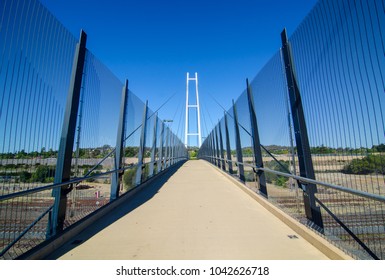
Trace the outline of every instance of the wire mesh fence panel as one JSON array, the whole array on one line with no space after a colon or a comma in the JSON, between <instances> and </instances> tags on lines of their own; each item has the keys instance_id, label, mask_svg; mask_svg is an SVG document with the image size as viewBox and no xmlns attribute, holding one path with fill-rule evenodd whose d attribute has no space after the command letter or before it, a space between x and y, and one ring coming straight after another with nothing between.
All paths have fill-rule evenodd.
<instances>
[{"instance_id":1,"label":"wire mesh fence panel","mask_svg":"<svg viewBox=\"0 0 385 280\"><path fill-rule=\"evenodd\" d=\"M290 115L285 77L284 77L280 52L277 52L268 62L251 82L250 85L253 96L257 118L262 155L264 167L273 170L290 174L295 174L298 169L296 161L296 148L292 132L292 123ZM294 179L286 177L269 172L265 172L268 196L269 200L292 215L302 220L304 219L304 212L302 192L298 187Z\"/></svg>"},{"instance_id":2,"label":"wire mesh fence panel","mask_svg":"<svg viewBox=\"0 0 385 280\"><path fill-rule=\"evenodd\" d=\"M139 152L142 123L144 104L132 91L129 91L127 102L127 106L125 120L124 152L123 163L125 169L123 176L122 181L121 194L135 187L136 186L135 177L137 170L138 158Z\"/></svg>"},{"instance_id":3,"label":"wire mesh fence panel","mask_svg":"<svg viewBox=\"0 0 385 280\"><path fill-rule=\"evenodd\" d=\"M381 202L331 189L320 186L318 186L317 199L323 204L322 211L323 222L324 224L325 236L334 243L357 258L362 259L373 259L372 253L380 259L384 259L385 233L384 229L385 221L385 204ZM340 225L346 226L350 233ZM361 241L364 246L360 245Z\"/></svg>"},{"instance_id":4,"label":"wire mesh fence panel","mask_svg":"<svg viewBox=\"0 0 385 280\"><path fill-rule=\"evenodd\" d=\"M242 156L243 163L255 165L255 160L252 141L250 117L248 100L246 91L244 91L238 98L235 104L237 112L240 139ZM247 186L256 189L256 177L252 167L244 164L244 169L245 183Z\"/></svg>"},{"instance_id":5,"label":"wire mesh fence panel","mask_svg":"<svg viewBox=\"0 0 385 280\"><path fill-rule=\"evenodd\" d=\"M76 44L76 39L37 1L8 1L2 1L2 23L0 31L1 44L0 67L0 195L27 189L53 182L60 136L61 126L70 77L73 57Z\"/></svg>"},{"instance_id":6,"label":"wire mesh fence panel","mask_svg":"<svg viewBox=\"0 0 385 280\"><path fill-rule=\"evenodd\" d=\"M47 191L41 192L0 202L0 259L13 259L38 245L46 239L46 234L47 230L49 213L52 208L54 201L51 195L51 191Z\"/></svg>"},{"instance_id":7,"label":"wire mesh fence panel","mask_svg":"<svg viewBox=\"0 0 385 280\"><path fill-rule=\"evenodd\" d=\"M224 164L224 168L226 172L229 172L229 165L230 163L226 160L228 159L227 142L226 128L224 118L222 118L219 123L219 127L218 127L220 135L220 139L222 146L223 155L221 155ZM229 155L230 156L231 152Z\"/></svg>"},{"instance_id":8,"label":"wire mesh fence panel","mask_svg":"<svg viewBox=\"0 0 385 280\"><path fill-rule=\"evenodd\" d=\"M71 170L71 176L74 177L92 176L105 173L114 169L114 148L116 141L121 93L123 85L109 69L104 65L89 51L86 51L85 65L83 73L82 86L79 104ZM65 227L67 227L88 215L109 202L110 198L111 175L107 174L96 177L93 177L75 184L68 195Z\"/></svg>"},{"instance_id":9,"label":"wire mesh fence panel","mask_svg":"<svg viewBox=\"0 0 385 280\"><path fill-rule=\"evenodd\" d=\"M238 168L237 164L234 163L237 162L236 145L236 140L234 116L232 109L231 109L227 111L226 116L227 126L229 135L229 139L231 155L231 161L233 162L232 167L232 174L238 174Z\"/></svg>"},{"instance_id":10,"label":"wire mesh fence panel","mask_svg":"<svg viewBox=\"0 0 385 280\"><path fill-rule=\"evenodd\" d=\"M154 175L155 175L161 171L161 165L162 155L161 151L163 144L162 135L163 137L162 130L162 125L163 121L159 118L157 116L156 121L156 135L155 150L154 161L155 159L154 166L154 171L153 169Z\"/></svg>"},{"instance_id":11,"label":"wire mesh fence panel","mask_svg":"<svg viewBox=\"0 0 385 280\"><path fill-rule=\"evenodd\" d=\"M170 138L171 133L169 127L167 126L165 126L165 137L164 142L165 140L164 153L165 157L164 158L164 168L166 169L169 165L170 161L171 147L171 136Z\"/></svg>"},{"instance_id":12,"label":"wire mesh fence panel","mask_svg":"<svg viewBox=\"0 0 385 280\"><path fill-rule=\"evenodd\" d=\"M68 195L66 213L65 228L79 221L100 208L110 202L110 185L105 182L109 180L110 174L106 175L101 175L95 178L90 178L79 182L74 186L72 190Z\"/></svg>"},{"instance_id":13,"label":"wire mesh fence panel","mask_svg":"<svg viewBox=\"0 0 385 280\"><path fill-rule=\"evenodd\" d=\"M385 59L383 55L383 32L384 24L383 3L376 1L326 1L319 1L313 10L290 38L296 71L304 107L315 174L317 180L369 193L384 195L385 187L384 173L385 163L383 147L385 142L383 109L385 105L384 88ZM383 236L385 230L383 226L378 227L378 216L383 225L383 204L365 199L333 191L323 191L321 200L330 206L331 212L358 236L378 257L383 258ZM357 247L358 243L345 233L339 234L343 229L328 217L324 217L325 230L339 238L341 244L352 243L357 253L362 255Z\"/></svg>"},{"instance_id":14,"label":"wire mesh fence panel","mask_svg":"<svg viewBox=\"0 0 385 280\"><path fill-rule=\"evenodd\" d=\"M383 53L383 32L385 21L382 4L377 1L320 1L301 25L290 38L295 64L306 116L312 155L316 178L323 181L373 193L385 195L384 175L385 161L383 147L385 142L384 125L385 120L383 112L385 103L384 88L385 59Z\"/></svg>"},{"instance_id":15,"label":"wire mesh fence panel","mask_svg":"<svg viewBox=\"0 0 385 280\"><path fill-rule=\"evenodd\" d=\"M154 130L156 122L157 116L153 111L149 109L147 115L145 137L144 150L143 161L145 165L142 171L142 180L145 181L150 178L150 166L152 153L152 149L154 138Z\"/></svg>"},{"instance_id":16,"label":"wire mesh fence panel","mask_svg":"<svg viewBox=\"0 0 385 280\"><path fill-rule=\"evenodd\" d=\"M55 173L64 109L70 81L73 58L77 41L38 1L27 1L23 0L13 1L3 0L1 4L0 51L0 174L0 196L24 192L52 183ZM50 190L37 193L0 201L0 228L1 258L14 258L30 249L45 240L49 213L53 203Z\"/></svg>"}]
</instances>

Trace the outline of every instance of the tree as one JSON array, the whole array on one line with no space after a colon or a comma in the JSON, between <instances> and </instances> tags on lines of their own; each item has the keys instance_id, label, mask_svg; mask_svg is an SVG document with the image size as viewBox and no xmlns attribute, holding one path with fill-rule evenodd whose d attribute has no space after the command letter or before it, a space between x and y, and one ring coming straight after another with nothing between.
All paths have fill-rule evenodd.
<instances>
[{"instance_id":1,"label":"tree","mask_svg":"<svg viewBox=\"0 0 385 280\"><path fill-rule=\"evenodd\" d=\"M79 148L78 152L77 150L74 156L76 156L77 151L78 153L78 157L81 158L86 158L86 149L82 148Z\"/></svg>"},{"instance_id":2,"label":"tree","mask_svg":"<svg viewBox=\"0 0 385 280\"><path fill-rule=\"evenodd\" d=\"M45 165L41 165L37 167L35 171L32 175L31 180L33 182L49 182L51 181L50 177L52 177L54 170Z\"/></svg>"},{"instance_id":3,"label":"tree","mask_svg":"<svg viewBox=\"0 0 385 280\"><path fill-rule=\"evenodd\" d=\"M20 182L24 183L28 182L31 178L32 177L31 173L30 173L26 171L22 171L19 173L20 181Z\"/></svg>"},{"instance_id":4,"label":"tree","mask_svg":"<svg viewBox=\"0 0 385 280\"><path fill-rule=\"evenodd\" d=\"M243 156L251 156L253 155L253 151L251 147L246 147L242 149L242 152Z\"/></svg>"},{"instance_id":5,"label":"tree","mask_svg":"<svg viewBox=\"0 0 385 280\"><path fill-rule=\"evenodd\" d=\"M16 158L19 159L23 159L27 157L27 154L24 149L20 151L16 154Z\"/></svg>"},{"instance_id":6,"label":"tree","mask_svg":"<svg viewBox=\"0 0 385 280\"><path fill-rule=\"evenodd\" d=\"M136 157L138 155L139 147L125 147L124 154L125 157Z\"/></svg>"},{"instance_id":7,"label":"tree","mask_svg":"<svg viewBox=\"0 0 385 280\"><path fill-rule=\"evenodd\" d=\"M196 159L197 157L197 152L198 151L193 150L189 151L189 155L190 159Z\"/></svg>"},{"instance_id":8,"label":"tree","mask_svg":"<svg viewBox=\"0 0 385 280\"><path fill-rule=\"evenodd\" d=\"M97 158L101 153L102 152L98 149L93 149L91 152L91 157L93 158Z\"/></svg>"},{"instance_id":9,"label":"tree","mask_svg":"<svg viewBox=\"0 0 385 280\"><path fill-rule=\"evenodd\" d=\"M311 153L314 154L331 154L336 152L336 150L332 148L324 146L325 145L320 145L322 146L312 147L311 149Z\"/></svg>"},{"instance_id":10,"label":"tree","mask_svg":"<svg viewBox=\"0 0 385 280\"><path fill-rule=\"evenodd\" d=\"M377 151L378 152L385 152L385 144L381 144L377 145L374 145L372 148L372 149Z\"/></svg>"}]
</instances>

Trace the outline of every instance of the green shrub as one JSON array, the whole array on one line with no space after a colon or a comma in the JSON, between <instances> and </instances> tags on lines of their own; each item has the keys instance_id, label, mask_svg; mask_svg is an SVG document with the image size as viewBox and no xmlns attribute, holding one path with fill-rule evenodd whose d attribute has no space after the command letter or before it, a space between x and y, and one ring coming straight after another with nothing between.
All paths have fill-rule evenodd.
<instances>
[{"instance_id":1,"label":"green shrub","mask_svg":"<svg viewBox=\"0 0 385 280\"><path fill-rule=\"evenodd\" d=\"M124 156L127 157L137 157L137 156L139 152L139 147L126 147L124 151Z\"/></svg>"},{"instance_id":2,"label":"green shrub","mask_svg":"<svg viewBox=\"0 0 385 280\"><path fill-rule=\"evenodd\" d=\"M31 178L32 177L31 173L30 173L27 171L21 171L19 174L20 178L20 182L24 183L28 182Z\"/></svg>"},{"instance_id":3,"label":"green shrub","mask_svg":"<svg viewBox=\"0 0 385 280\"><path fill-rule=\"evenodd\" d=\"M92 171L89 175L90 176L92 176L97 175L102 173L99 171ZM90 178L85 181L87 182L93 182L98 178Z\"/></svg>"},{"instance_id":4,"label":"green shrub","mask_svg":"<svg viewBox=\"0 0 385 280\"><path fill-rule=\"evenodd\" d=\"M189 158L192 159L197 159L197 157L198 151L196 150L190 150L189 153Z\"/></svg>"},{"instance_id":5,"label":"green shrub","mask_svg":"<svg viewBox=\"0 0 385 280\"><path fill-rule=\"evenodd\" d=\"M343 173L348 174L365 175L373 173L380 174L385 174L385 155L368 155L361 159L354 159L349 163L345 165L341 171Z\"/></svg>"},{"instance_id":6,"label":"green shrub","mask_svg":"<svg viewBox=\"0 0 385 280\"><path fill-rule=\"evenodd\" d=\"M46 183L53 182L53 179L55 171L55 167L51 167L44 165L38 165L31 177L30 181L33 182L39 182Z\"/></svg>"},{"instance_id":7,"label":"green shrub","mask_svg":"<svg viewBox=\"0 0 385 280\"><path fill-rule=\"evenodd\" d=\"M123 180L124 190L127 191L131 189L135 186L134 181L136 175L137 167L134 167L134 168L126 170L125 171L123 176Z\"/></svg>"},{"instance_id":8,"label":"green shrub","mask_svg":"<svg viewBox=\"0 0 385 280\"><path fill-rule=\"evenodd\" d=\"M247 182L251 182L255 181L254 171L244 171L245 181Z\"/></svg>"},{"instance_id":9,"label":"green shrub","mask_svg":"<svg viewBox=\"0 0 385 280\"><path fill-rule=\"evenodd\" d=\"M148 179L149 175L149 164L144 164L144 166L142 168L142 180L144 181Z\"/></svg>"},{"instance_id":10,"label":"green shrub","mask_svg":"<svg viewBox=\"0 0 385 280\"><path fill-rule=\"evenodd\" d=\"M267 183L270 183L278 186L285 187L288 185L286 184L289 179L288 177L278 175L273 173L267 172L265 172L265 176ZM279 161L286 169L282 167L279 163L274 160L270 161L265 164L265 168L286 173L289 168L289 162L287 161Z\"/></svg>"}]
</instances>

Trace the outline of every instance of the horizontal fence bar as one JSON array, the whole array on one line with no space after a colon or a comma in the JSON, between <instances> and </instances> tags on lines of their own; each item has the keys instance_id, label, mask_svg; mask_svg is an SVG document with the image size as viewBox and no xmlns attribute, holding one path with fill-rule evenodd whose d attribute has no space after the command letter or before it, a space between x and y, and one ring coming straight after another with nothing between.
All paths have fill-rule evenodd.
<instances>
[{"instance_id":1,"label":"horizontal fence bar","mask_svg":"<svg viewBox=\"0 0 385 280\"><path fill-rule=\"evenodd\" d=\"M374 200L385 203L385 196L378 195L358 190L352 189L345 187L316 180L310 179L296 175L292 174L290 174L266 168L260 168L254 165L225 159L226 162L231 162L240 165L251 167L254 169L263 171L267 172L286 177L295 179L301 182L310 183L319 185L336 190L347 193ZM220 158L209 156L202 156L205 158L220 159Z\"/></svg>"}]
</instances>

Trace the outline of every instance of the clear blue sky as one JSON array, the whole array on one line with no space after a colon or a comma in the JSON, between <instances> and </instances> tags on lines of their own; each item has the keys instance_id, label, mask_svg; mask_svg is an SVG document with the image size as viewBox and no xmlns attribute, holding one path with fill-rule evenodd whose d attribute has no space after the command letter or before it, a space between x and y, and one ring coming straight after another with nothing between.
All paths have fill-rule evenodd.
<instances>
[{"instance_id":1,"label":"clear blue sky","mask_svg":"<svg viewBox=\"0 0 385 280\"><path fill-rule=\"evenodd\" d=\"M128 79L130 83L130 89L143 100L149 99L149 106L155 111L171 94L177 94L158 115L163 119L173 118L178 108L177 116L183 116L185 92L186 84L186 72L198 72L202 114L207 126L211 126L211 119L215 124L223 115L223 110L215 104L209 95L213 95L227 110L231 105L231 100L237 98L245 88L245 78L252 79L264 65L281 46L280 33L285 26L290 35L304 18L315 4L315 0L240 0L206 1L202 0L188 1L165 0L161 1L125 0L40 0L77 38L80 29L84 29L88 36L87 48L115 73L121 81ZM179 120L174 120L173 129L177 129Z\"/></svg>"}]
</instances>

